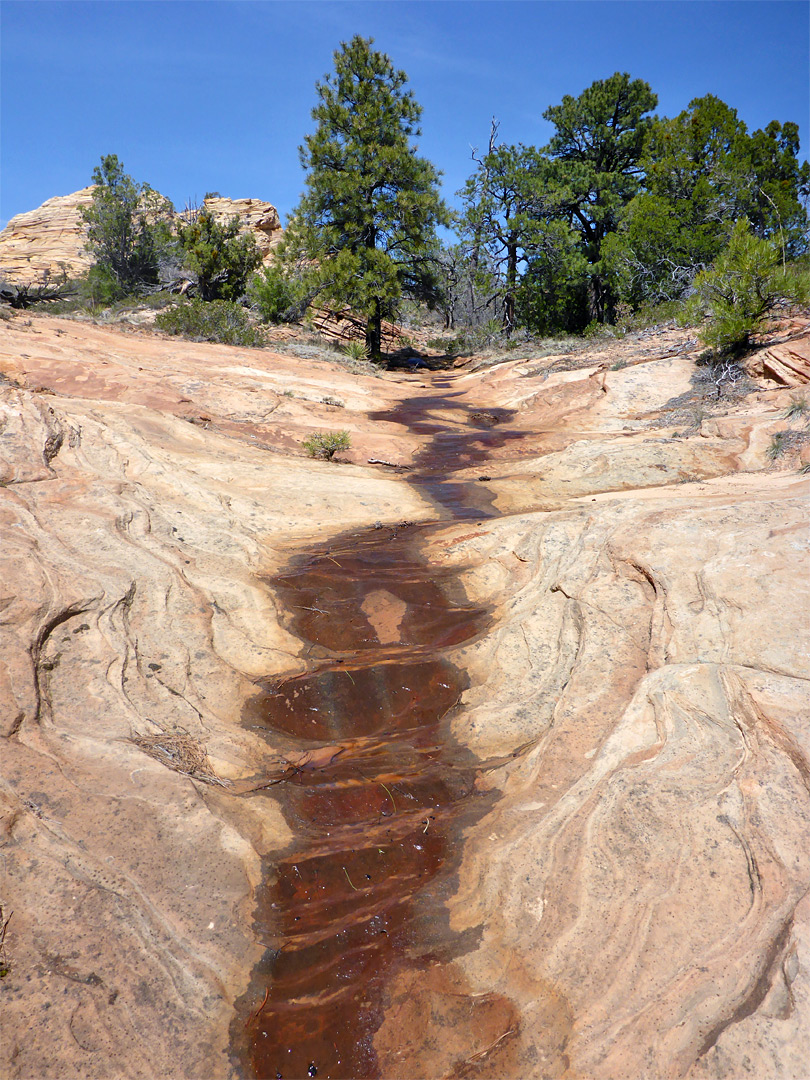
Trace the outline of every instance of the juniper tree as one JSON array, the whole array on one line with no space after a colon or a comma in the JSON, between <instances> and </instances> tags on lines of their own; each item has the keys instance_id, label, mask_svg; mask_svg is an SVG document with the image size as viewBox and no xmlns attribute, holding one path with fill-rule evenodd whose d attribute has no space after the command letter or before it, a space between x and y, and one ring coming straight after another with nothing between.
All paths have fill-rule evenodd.
<instances>
[{"instance_id":1,"label":"juniper tree","mask_svg":"<svg viewBox=\"0 0 810 1080\"><path fill-rule=\"evenodd\" d=\"M117 155L104 155L91 176L95 186L90 206L81 209L82 218L87 225L87 248L95 257L95 263L90 272L91 284L99 289L106 299L113 299L157 282L160 253L169 236L169 221L172 211L171 203L145 183L137 183L127 174Z\"/></svg>"},{"instance_id":2,"label":"juniper tree","mask_svg":"<svg viewBox=\"0 0 810 1080\"><path fill-rule=\"evenodd\" d=\"M192 274L200 298L205 301L238 299L245 291L249 276L261 263L261 256L252 233L240 233L239 220L235 215L225 222L219 222L207 207L190 213L187 220L178 220L177 237L181 249L184 269Z\"/></svg>"},{"instance_id":3,"label":"juniper tree","mask_svg":"<svg viewBox=\"0 0 810 1080\"><path fill-rule=\"evenodd\" d=\"M316 85L318 101L311 115L318 125L299 150L307 187L289 225L282 258L308 262L313 294L349 307L366 318L366 342L371 356L380 355L382 319L393 315L403 294L430 301L436 295L435 226L450 220L438 192L439 175L431 163L418 155L410 138L419 135L420 107L406 86L407 74L393 67L389 57L371 48L373 40L356 36L334 53L334 71Z\"/></svg>"},{"instance_id":4,"label":"juniper tree","mask_svg":"<svg viewBox=\"0 0 810 1080\"><path fill-rule=\"evenodd\" d=\"M810 166L798 161L798 127L794 124L773 122L751 135L735 110L711 94L691 101L688 108L672 119L662 118L653 122L640 164L644 174L644 190L631 201L618 228L602 248L621 298L635 306L684 296L697 272L707 269L726 247L733 224L747 218L756 237L777 243L783 262L806 251L808 243L808 217L802 202L810 186Z\"/></svg>"}]
</instances>

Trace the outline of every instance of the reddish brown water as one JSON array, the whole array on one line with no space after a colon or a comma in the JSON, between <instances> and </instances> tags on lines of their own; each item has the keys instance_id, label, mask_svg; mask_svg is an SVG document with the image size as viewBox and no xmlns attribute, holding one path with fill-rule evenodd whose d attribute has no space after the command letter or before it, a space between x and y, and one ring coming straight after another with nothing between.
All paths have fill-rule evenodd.
<instances>
[{"instance_id":1,"label":"reddish brown water","mask_svg":"<svg viewBox=\"0 0 810 1080\"><path fill-rule=\"evenodd\" d=\"M305 675L267 686L252 705L249 723L293 740L299 750L333 747L317 767L306 766L272 789L297 837L292 850L268 868L259 904L257 935L269 948L240 1007L234 1030L234 1047L253 1077L361 1078L379 1075L372 1039L381 1021L381 997L387 982L404 967L419 967L436 956L450 957L455 946L441 911L458 860L460 827L486 811L488 802L474 792L474 770L466 755L448 740L445 724L466 685L466 677L443 652L484 632L488 612L467 603L451 576L425 564L418 553L425 528L400 524L344 536L300 556L270 584L289 612L290 626L307 645L312 667ZM431 476L429 458L409 481L422 484L444 517L484 516L488 499L484 490ZM438 454L461 456L465 465L486 455L485 438L504 439L487 429L464 444L456 432ZM407 403L395 418L417 425L431 422Z\"/></svg>"}]
</instances>

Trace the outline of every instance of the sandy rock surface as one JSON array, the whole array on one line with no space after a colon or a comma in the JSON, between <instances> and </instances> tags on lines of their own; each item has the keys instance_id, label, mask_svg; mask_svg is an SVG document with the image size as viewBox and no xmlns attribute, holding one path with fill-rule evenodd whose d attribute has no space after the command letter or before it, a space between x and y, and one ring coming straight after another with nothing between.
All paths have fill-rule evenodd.
<instances>
[{"instance_id":1,"label":"sandy rock surface","mask_svg":"<svg viewBox=\"0 0 810 1080\"><path fill-rule=\"evenodd\" d=\"M92 262L84 249L85 236L79 210L91 204L93 187L89 186L71 194L50 198L39 207L11 218L0 234L0 273L11 282L32 283L46 273L57 274L64 265L70 275L85 273Z\"/></svg>"},{"instance_id":2,"label":"sandy rock surface","mask_svg":"<svg viewBox=\"0 0 810 1080\"><path fill-rule=\"evenodd\" d=\"M0 901L7 924L1 1057L7 1077L231 1077L240 1073L229 1052L233 1008L265 950L251 923L262 866L290 837L272 793L244 799L238 791L283 761L285 752L239 721L260 677L304 671L306 659L265 579L301 546L374 522L445 520L423 552L438 567L455 567L469 597L493 607L492 630L452 655L471 681L452 723L455 740L484 763L477 786L498 796L491 810L467 833L448 920L469 945L452 963L391 982L389 1008L374 1042L382 1075L599 1078L804 1078L810 1056L810 725L807 624L807 478L798 472L805 446L803 422L783 417L798 391L764 368L728 393L694 379L697 347L684 331L666 330L567 357L519 358L471 371L359 376L336 364L271 351L204 345L54 318L14 316L0 325ZM442 442L442 473L468 485L490 516L455 522L428 489L370 458L416 467L434 421L459 439ZM327 428L348 430L353 442L341 465L311 460L300 449L304 437ZM403 616L370 597L368 619L393 641ZM784 451L772 461L767 450L782 430ZM804 341L770 345L803 356Z\"/></svg>"},{"instance_id":3,"label":"sandy rock surface","mask_svg":"<svg viewBox=\"0 0 810 1080\"><path fill-rule=\"evenodd\" d=\"M281 238L283 231L278 213L275 207L268 202L252 198L232 199L219 196L212 196L204 199L204 206L208 209L220 220L226 221L235 216L239 218L241 232L252 232L265 262Z\"/></svg>"},{"instance_id":4,"label":"sandy rock surface","mask_svg":"<svg viewBox=\"0 0 810 1080\"><path fill-rule=\"evenodd\" d=\"M86 273L93 261L85 250L86 234L80 211L92 203L93 185L77 192L48 199L39 208L14 216L0 234L0 275L12 283L31 283L41 279L44 274L56 275L64 268L71 277ZM240 218L240 231L251 232L265 261L272 259L272 252L283 232L276 208L268 202L251 198L235 199L212 197L203 201L218 219L227 220L234 216Z\"/></svg>"}]
</instances>

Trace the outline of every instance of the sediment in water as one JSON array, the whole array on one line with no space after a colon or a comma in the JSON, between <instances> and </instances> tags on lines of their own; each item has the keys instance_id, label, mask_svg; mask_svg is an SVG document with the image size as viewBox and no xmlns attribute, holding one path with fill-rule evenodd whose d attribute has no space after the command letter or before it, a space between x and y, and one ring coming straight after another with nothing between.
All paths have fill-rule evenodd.
<instances>
[{"instance_id":1,"label":"sediment in water","mask_svg":"<svg viewBox=\"0 0 810 1080\"><path fill-rule=\"evenodd\" d=\"M233 1049L255 1077L372 1077L379 1074L372 1038L382 1019L382 988L396 973L461 948L446 928L439 894L460 860L460 829L485 812L493 797L476 795L474 762L448 739L445 722L467 685L466 675L445 656L448 650L483 633L490 613L467 602L452 576L428 566L420 556L420 538L429 527L402 522L340 537L296 557L269 585L284 603L292 629L306 644L311 667L304 675L265 685L249 708L248 723L292 740L299 752L318 749L273 790L297 838L290 851L267 867L265 884L258 899L257 936L269 949L237 1011ZM488 449L515 434L494 427L510 414L502 410L443 438L441 423L430 420L429 409L447 407L449 395L401 405L393 418L431 437L436 454L422 453L418 469L407 477L433 501L441 518L488 517L488 495L479 486L455 484L445 475L484 458Z\"/></svg>"}]
</instances>

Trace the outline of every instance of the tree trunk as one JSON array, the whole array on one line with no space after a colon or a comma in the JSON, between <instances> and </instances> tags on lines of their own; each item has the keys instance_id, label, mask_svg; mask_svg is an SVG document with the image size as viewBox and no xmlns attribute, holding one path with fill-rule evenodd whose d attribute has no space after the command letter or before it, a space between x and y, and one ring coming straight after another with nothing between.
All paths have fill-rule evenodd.
<instances>
[{"instance_id":1,"label":"tree trunk","mask_svg":"<svg viewBox=\"0 0 810 1080\"><path fill-rule=\"evenodd\" d=\"M366 329L366 345L371 359L379 359L381 355L382 327L382 317L381 306L379 300L375 300L373 313L369 316Z\"/></svg>"},{"instance_id":2,"label":"tree trunk","mask_svg":"<svg viewBox=\"0 0 810 1080\"><path fill-rule=\"evenodd\" d=\"M517 285L517 273L518 249L516 233L512 232L508 238L507 249L506 290L504 300L504 308L503 323L506 334L510 336L515 327L516 318L515 301L515 296Z\"/></svg>"}]
</instances>

